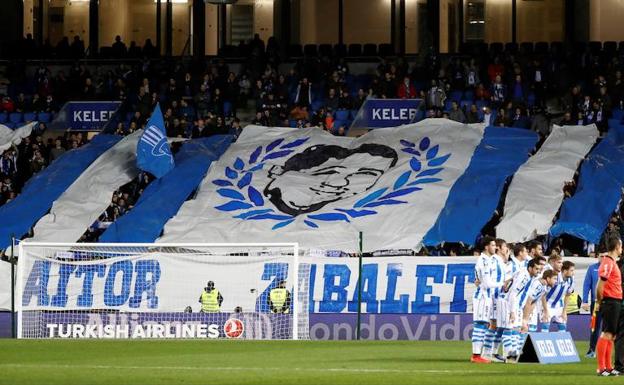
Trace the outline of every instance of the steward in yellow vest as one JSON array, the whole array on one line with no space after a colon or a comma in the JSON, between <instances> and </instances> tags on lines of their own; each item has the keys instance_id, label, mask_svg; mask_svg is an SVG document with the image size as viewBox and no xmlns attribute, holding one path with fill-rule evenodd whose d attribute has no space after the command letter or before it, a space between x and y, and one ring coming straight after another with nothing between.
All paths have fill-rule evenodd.
<instances>
[{"instance_id":1,"label":"steward in yellow vest","mask_svg":"<svg viewBox=\"0 0 624 385\"><path fill-rule=\"evenodd\" d=\"M206 313L216 313L220 312L221 305L223 301L223 297L217 289L215 289L213 281L208 281L206 286L202 292L199 298L199 302L201 303L201 312Z\"/></svg>"},{"instance_id":2,"label":"steward in yellow vest","mask_svg":"<svg viewBox=\"0 0 624 385\"><path fill-rule=\"evenodd\" d=\"M286 314L290 312L291 296L290 292L286 288L286 281L282 280L277 287L272 289L269 293L268 302L269 308L272 313L281 314Z\"/></svg>"}]
</instances>

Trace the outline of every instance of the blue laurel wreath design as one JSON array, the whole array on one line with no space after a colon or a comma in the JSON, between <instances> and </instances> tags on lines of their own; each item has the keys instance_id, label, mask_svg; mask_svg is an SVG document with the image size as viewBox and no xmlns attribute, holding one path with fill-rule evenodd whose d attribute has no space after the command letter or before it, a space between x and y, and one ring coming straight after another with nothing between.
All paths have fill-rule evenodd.
<instances>
[{"instance_id":1,"label":"blue laurel wreath design","mask_svg":"<svg viewBox=\"0 0 624 385\"><path fill-rule=\"evenodd\" d=\"M305 215L304 223L311 228L319 228L319 222L325 222L342 221L351 222L351 219L378 214L374 208L385 206L405 204L409 202L399 199L423 189L422 185L438 182L443 179L435 176L444 169L443 165L450 158L451 154L439 155L440 145L431 146L431 140L425 136L418 144L405 140L400 140L401 151L411 155L410 163L410 169L398 176L391 187L385 187L374 190L356 202L349 208L336 208L329 212ZM296 148L307 142L311 138L305 137L283 144L284 139L278 139L272 142L265 147L259 146L252 153L247 162L237 157L234 164L225 168L224 178L213 180L212 183L220 187L216 192L220 195L231 200L215 208L221 211L243 211L233 217L245 220L272 220L278 222L271 228L275 230L287 226L295 221L296 217L281 213L276 213L272 208L263 208L265 203L262 194L251 185L254 172L262 170L267 160L283 158L293 153Z\"/></svg>"}]
</instances>

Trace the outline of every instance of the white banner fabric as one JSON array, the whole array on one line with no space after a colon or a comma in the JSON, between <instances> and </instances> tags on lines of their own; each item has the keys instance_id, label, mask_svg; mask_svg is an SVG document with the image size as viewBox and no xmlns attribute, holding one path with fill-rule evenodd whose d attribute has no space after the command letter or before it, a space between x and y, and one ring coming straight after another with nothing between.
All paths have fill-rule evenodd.
<instances>
[{"instance_id":1,"label":"white banner fabric","mask_svg":"<svg viewBox=\"0 0 624 385\"><path fill-rule=\"evenodd\" d=\"M552 132L537 153L530 157L528 161L518 169L512 180L507 192L504 207L504 214L496 229L496 236L512 243L529 241L540 235L547 234L564 197L563 188L566 181L571 181L580 163L593 146L598 136L598 131L594 124L586 126L554 126Z\"/></svg>"},{"instance_id":2,"label":"white banner fabric","mask_svg":"<svg viewBox=\"0 0 624 385\"><path fill-rule=\"evenodd\" d=\"M358 232L363 232L364 250L419 248L422 238L435 222L446 201L450 188L463 173L483 135L484 125L467 125L443 119L429 119L415 124L372 131L358 138L335 137L317 128L297 129L247 126L240 137L217 162L213 163L195 198L186 202L175 217L167 223L159 242L298 242L302 248L336 249L347 251L359 251Z\"/></svg>"},{"instance_id":3,"label":"white banner fabric","mask_svg":"<svg viewBox=\"0 0 624 385\"><path fill-rule=\"evenodd\" d=\"M32 122L19 127L14 130L4 125L0 124L0 154L8 149L13 145L17 146L20 144L23 138L30 136L33 128L38 122Z\"/></svg>"},{"instance_id":4,"label":"white banner fabric","mask_svg":"<svg viewBox=\"0 0 624 385\"><path fill-rule=\"evenodd\" d=\"M113 192L131 181L138 175L139 171L136 167L136 145L143 130L139 130L123 139L93 162L53 204L49 213L38 221L33 230L34 236L28 241L37 242L77 242L82 235L110 205Z\"/></svg>"}]
</instances>

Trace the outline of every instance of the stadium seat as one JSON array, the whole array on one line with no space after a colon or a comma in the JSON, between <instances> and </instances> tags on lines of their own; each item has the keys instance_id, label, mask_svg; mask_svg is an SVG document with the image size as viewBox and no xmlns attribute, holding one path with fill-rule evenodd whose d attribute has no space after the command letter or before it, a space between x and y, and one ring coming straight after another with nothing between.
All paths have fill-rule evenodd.
<instances>
[{"instance_id":1,"label":"stadium seat","mask_svg":"<svg viewBox=\"0 0 624 385\"><path fill-rule=\"evenodd\" d=\"M389 44L380 44L379 47L379 55L383 57L394 56L395 54L393 45Z\"/></svg>"},{"instance_id":2,"label":"stadium seat","mask_svg":"<svg viewBox=\"0 0 624 385\"><path fill-rule=\"evenodd\" d=\"M590 41L589 44L590 51L594 54L599 54L602 49L602 42L598 41Z\"/></svg>"},{"instance_id":3,"label":"stadium seat","mask_svg":"<svg viewBox=\"0 0 624 385\"><path fill-rule=\"evenodd\" d=\"M499 42L492 42L494 43L490 43L489 48L490 52L497 54L501 53L503 50L503 43Z\"/></svg>"},{"instance_id":4,"label":"stadium seat","mask_svg":"<svg viewBox=\"0 0 624 385\"><path fill-rule=\"evenodd\" d=\"M317 46L314 44L306 44L304 47L304 55L307 56L316 56L318 55Z\"/></svg>"},{"instance_id":5,"label":"stadium seat","mask_svg":"<svg viewBox=\"0 0 624 385\"><path fill-rule=\"evenodd\" d=\"M334 54L338 57L346 57L348 53L347 46L344 44L338 44L334 45Z\"/></svg>"},{"instance_id":6,"label":"stadium seat","mask_svg":"<svg viewBox=\"0 0 624 385\"><path fill-rule=\"evenodd\" d=\"M509 42L505 44L505 52L508 53L514 53L514 54L518 52L518 45L517 43Z\"/></svg>"},{"instance_id":7,"label":"stadium seat","mask_svg":"<svg viewBox=\"0 0 624 385\"><path fill-rule=\"evenodd\" d=\"M464 111L469 111L473 103L472 100L461 100L460 103L460 107L464 109L466 110Z\"/></svg>"},{"instance_id":8,"label":"stadium seat","mask_svg":"<svg viewBox=\"0 0 624 385\"><path fill-rule=\"evenodd\" d=\"M364 44L362 54L364 56L372 57L373 56L377 56L377 47L376 45L371 43L366 43L368 44Z\"/></svg>"},{"instance_id":9,"label":"stadium seat","mask_svg":"<svg viewBox=\"0 0 624 385\"><path fill-rule=\"evenodd\" d=\"M476 104L478 109L481 110L485 107L489 105L488 101L484 100L478 100L474 103Z\"/></svg>"},{"instance_id":10,"label":"stadium seat","mask_svg":"<svg viewBox=\"0 0 624 385\"><path fill-rule=\"evenodd\" d=\"M444 105L444 111L450 111L452 106L452 100L448 99L446 99Z\"/></svg>"},{"instance_id":11,"label":"stadium seat","mask_svg":"<svg viewBox=\"0 0 624 385\"><path fill-rule=\"evenodd\" d=\"M608 120L608 127L610 128L619 127L617 126L622 126L622 121L617 119L613 119L613 118Z\"/></svg>"},{"instance_id":12,"label":"stadium seat","mask_svg":"<svg viewBox=\"0 0 624 385\"><path fill-rule=\"evenodd\" d=\"M46 112L42 112L38 114L38 121L41 123L49 123L51 120L51 114Z\"/></svg>"},{"instance_id":13,"label":"stadium seat","mask_svg":"<svg viewBox=\"0 0 624 385\"><path fill-rule=\"evenodd\" d=\"M334 119L334 124L333 128L337 133L337 131L341 126L345 126L345 128L349 128L347 127L349 126L347 121L343 120L336 119L335 121Z\"/></svg>"},{"instance_id":14,"label":"stadium seat","mask_svg":"<svg viewBox=\"0 0 624 385\"><path fill-rule=\"evenodd\" d=\"M564 53L564 43L560 41L555 41L557 42L551 42L550 47L551 52L559 55L563 53Z\"/></svg>"},{"instance_id":15,"label":"stadium seat","mask_svg":"<svg viewBox=\"0 0 624 385\"><path fill-rule=\"evenodd\" d=\"M614 41L605 41L603 44L603 48L604 52L611 54L615 53L617 50L617 43Z\"/></svg>"},{"instance_id":16,"label":"stadium seat","mask_svg":"<svg viewBox=\"0 0 624 385\"><path fill-rule=\"evenodd\" d=\"M547 54L549 49L549 46L547 42L542 42L537 42L535 45L535 53L540 54Z\"/></svg>"},{"instance_id":17,"label":"stadium seat","mask_svg":"<svg viewBox=\"0 0 624 385\"><path fill-rule=\"evenodd\" d=\"M349 44L348 49L348 56L353 57L358 57L362 55L362 45L360 44Z\"/></svg>"},{"instance_id":18,"label":"stadium seat","mask_svg":"<svg viewBox=\"0 0 624 385\"><path fill-rule=\"evenodd\" d=\"M319 100L313 100L311 104L312 111L316 112L316 111L320 110L323 106L323 102Z\"/></svg>"},{"instance_id":19,"label":"stadium seat","mask_svg":"<svg viewBox=\"0 0 624 385\"><path fill-rule=\"evenodd\" d=\"M524 42L520 44L520 52L523 54L532 54L534 49L534 47L533 42Z\"/></svg>"},{"instance_id":20,"label":"stadium seat","mask_svg":"<svg viewBox=\"0 0 624 385\"><path fill-rule=\"evenodd\" d=\"M288 47L288 56L291 57L299 57L303 56L303 50L302 45L298 44L293 44Z\"/></svg>"},{"instance_id":21,"label":"stadium seat","mask_svg":"<svg viewBox=\"0 0 624 385\"><path fill-rule=\"evenodd\" d=\"M337 110L335 113L335 117L337 120L341 120L345 121L349 119L350 111L348 110Z\"/></svg>"},{"instance_id":22,"label":"stadium seat","mask_svg":"<svg viewBox=\"0 0 624 385\"><path fill-rule=\"evenodd\" d=\"M24 114L23 118L24 122L32 122L37 120L37 114L32 112L27 112L29 113L24 113Z\"/></svg>"},{"instance_id":23,"label":"stadium seat","mask_svg":"<svg viewBox=\"0 0 624 385\"><path fill-rule=\"evenodd\" d=\"M231 116L232 112L232 107L233 109L232 103L228 101L224 101L223 106L223 112L224 116L229 117Z\"/></svg>"},{"instance_id":24,"label":"stadium seat","mask_svg":"<svg viewBox=\"0 0 624 385\"><path fill-rule=\"evenodd\" d=\"M624 120L624 110L617 108L618 109L614 109L612 113L612 118L620 121Z\"/></svg>"},{"instance_id":25,"label":"stadium seat","mask_svg":"<svg viewBox=\"0 0 624 385\"><path fill-rule=\"evenodd\" d=\"M16 112L9 114L9 122L15 124L21 123L23 121L23 117L22 113Z\"/></svg>"},{"instance_id":26,"label":"stadium seat","mask_svg":"<svg viewBox=\"0 0 624 385\"><path fill-rule=\"evenodd\" d=\"M353 109L355 110L350 110L350 120L355 120L358 112L358 110Z\"/></svg>"},{"instance_id":27,"label":"stadium seat","mask_svg":"<svg viewBox=\"0 0 624 385\"><path fill-rule=\"evenodd\" d=\"M462 91L452 91L449 96L450 101L454 101L458 102L462 99L463 93Z\"/></svg>"},{"instance_id":28,"label":"stadium seat","mask_svg":"<svg viewBox=\"0 0 624 385\"><path fill-rule=\"evenodd\" d=\"M8 114L4 112L0 113L0 124L3 124L7 123L8 119Z\"/></svg>"},{"instance_id":29,"label":"stadium seat","mask_svg":"<svg viewBox=\"0 0 624 385\"><path fill-rule=\"evenodd\" d=\"M289 121L289 126L292 128L296 128L297 124L297 120L291 119Z\"/></svg>"},{"instance_id":30,"label":"stadium seat","mask_svg":"<svg viewBox=\"0 0 624 385\"><path fill-rule=\"evenodd\" d=\"M320 44L318 48L318 53L319 51L320 56L331 57L333 54L333 52L331 44Z\"/></svg>"},{"instance_id":31,"label":"stadium seat","mask_svg":"<svg viewBox=\"0 0 624 385\"><path fill-rule=\"evenodd\" d=\"M474 92L471 90L466 90L463 95L463 99L466 100L470 100L470 101L474 100Z\"/></svg>"}]
</instances>

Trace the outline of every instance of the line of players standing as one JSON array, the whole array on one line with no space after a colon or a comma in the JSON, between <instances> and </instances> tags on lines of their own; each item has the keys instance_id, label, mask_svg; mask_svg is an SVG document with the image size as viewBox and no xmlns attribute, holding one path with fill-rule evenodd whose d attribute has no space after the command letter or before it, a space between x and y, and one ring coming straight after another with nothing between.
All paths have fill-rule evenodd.
<instances>
[{"instance_id":1,"label":"line of players standing","mask_svg":"<svg viewBox=\"0 0 624 385\"><path fill-rule=\"evenodd\" d=\"M478 363L503 362L517 362L526 332L549 331L552 323L561 331L566 329L567 318L566 307L571 295L574 291L574 275L575 265L570 261L564 261L560 255L554 255L546 260L540 243L536 242L530 244L528 248L523 244L514 245L513 256L505 240L485 237L483 241L483 251L477 260L475 267L475 281L476 289L473 299L473 326L471 362ZM501 343L503 354L498 354Z\"/></svg>"}]
</instances>

